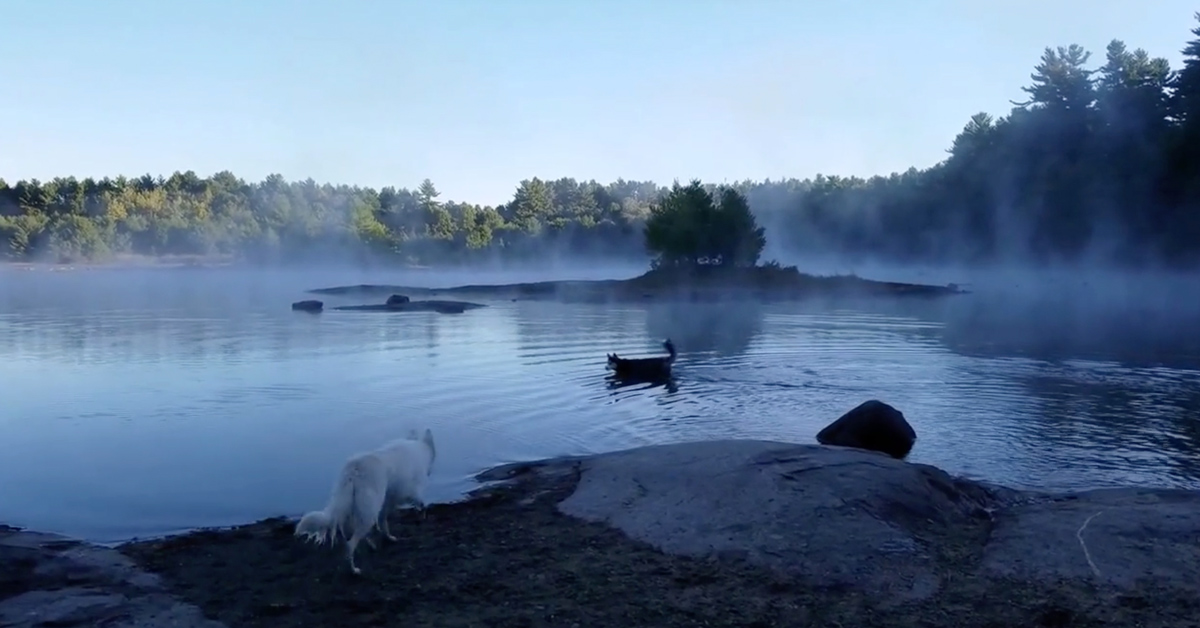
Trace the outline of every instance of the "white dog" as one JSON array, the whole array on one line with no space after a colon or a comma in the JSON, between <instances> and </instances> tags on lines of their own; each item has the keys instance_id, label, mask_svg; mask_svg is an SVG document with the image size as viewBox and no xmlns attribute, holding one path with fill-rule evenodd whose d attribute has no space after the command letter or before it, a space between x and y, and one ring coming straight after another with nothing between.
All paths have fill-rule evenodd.
<instances>
[{"instance_id":1,"label":"white dog","mask_svg":"<svg viewBox=\"0 0 1200 628\"><path fill-rule=\"evenodd\" d=\"M432 432L428 427L420 437L413 430L407 438L393 441L374 451L355 455L345 462L329 501L323 510L306 513L297 523L294 534L320 544L328 541L332 544L339 537L347 538L348 559L353 573L360 575L361 571L355 564L355 549L364 538L371 547L376 547L367 535L378 525L387 540L396 541L389 531L387 517L392 510L404 504L413 504L425 514L424 488L436 455Z\"/></svg>"}]
</instances>

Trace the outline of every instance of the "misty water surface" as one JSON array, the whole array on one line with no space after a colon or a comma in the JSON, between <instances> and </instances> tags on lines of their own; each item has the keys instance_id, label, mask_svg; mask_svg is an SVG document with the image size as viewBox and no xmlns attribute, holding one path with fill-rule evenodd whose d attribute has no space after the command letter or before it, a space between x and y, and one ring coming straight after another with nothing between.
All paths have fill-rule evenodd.
<instances>
[{"instance_id":1,"label":"misty water surface","mask_svg":"<svg viewBox=\"0 0 1200 628\"><path fill-rule=\"evenodd\" d=\"M943 302L833 304L667 304L606 306L506 301L460 315L327 312L317 316L289 311L306 288L361 282L449 284L547 278L491 274L221 271L0 272L0 521L100 540L115 540L300 513L323 505L338 467L345 457L420 426L433 426L440 448L430 498L440 501L459 498L474 472L495 463L683 440L741 437L810 442L821 427L866 398L880 398L903 409L920 435L911 459L964 475L1020 487L1067 489L1129 484L1200 487L1200 306L1181 297L1195 280L1139 277L1084 280L1074 276L995 274L967 278L979 292ZM609 390L604 379L604 354L653 354L667 335L681 348L678 391L639 387ZM574 277L635 273L596 269Z\"/></svg>"}]
</instances>

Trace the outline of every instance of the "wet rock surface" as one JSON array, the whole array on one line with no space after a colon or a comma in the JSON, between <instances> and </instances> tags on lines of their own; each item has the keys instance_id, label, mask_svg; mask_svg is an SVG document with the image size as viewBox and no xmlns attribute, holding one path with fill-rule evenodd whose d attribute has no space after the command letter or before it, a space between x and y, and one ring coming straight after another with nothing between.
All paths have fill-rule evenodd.
<instances>
[{"instance_id":1,"label":"wet rock surface","mask_svg":"<svg viewBox=\"0 0 1200 628\"><path fill-rule=\"evenodd\" d=\"M116 550L79 542L55 535L26 531L0 525L0 626L7 628L26 628L57 626L155 627L168 626L183 628L221 628L222 624L205 618L199 609L176 598L165 590L159 578L141 569L131 560Z\"/></svg>"}]
</instances>

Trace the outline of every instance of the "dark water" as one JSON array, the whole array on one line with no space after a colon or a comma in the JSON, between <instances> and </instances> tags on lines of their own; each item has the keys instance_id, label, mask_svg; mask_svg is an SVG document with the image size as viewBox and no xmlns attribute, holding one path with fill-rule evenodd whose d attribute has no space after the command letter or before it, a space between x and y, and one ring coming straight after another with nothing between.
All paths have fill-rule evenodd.
<instances>
[{"instance_id":1,"label":"dark water","mask_svg":"<svg viewBox=\"0 0 1200 628\"><path fill-rule=\"evenodd\" d=\"M940 302L881 303L582 305L506 301L460 315L327 312L317 317L288 310L305 288L367 281L437 285L531 278L419 274L404 277L325 272L98 271L59 273L0 271L0 521L106 541L297 513L323 505L338 467L346 456L425 425L433 426L440 453L430 497L438 501L458 498L474 472L495 463L683 440L747 437L809 442L822 426L866 398L881 398L904 410L920 437L911 459L1012 486L1059 489L1131 484L1200 487L1200 306L1179 296L1196 292L1194 279L1109 278L1099 283L1070 278L995 276L975 294ZM604 380L604 353L651 354L667 335L679 345L678 390L638 387L610 391Z\"/></svg>"}]
</instances>

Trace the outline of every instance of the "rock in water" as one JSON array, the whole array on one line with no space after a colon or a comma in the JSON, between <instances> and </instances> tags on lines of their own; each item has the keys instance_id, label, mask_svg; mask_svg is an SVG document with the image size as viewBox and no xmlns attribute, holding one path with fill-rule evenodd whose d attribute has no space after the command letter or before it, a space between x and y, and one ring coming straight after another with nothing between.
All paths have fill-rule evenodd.
<instances>
[{"instance_id":1,"label":"rock in water","mask_svg":"<svg viewBox=\"0 0 1200 628\"><path fill-rule=\"evenodd\" d=\"M408 296L400 294L394 294L389 296L386 302L387 305L392 305L409 303L410 299Z\"/></svg>"},{"instance_id":2,"label":"rock in water","mask_svg":"<svg viewBox=\"0 0 1200 628\"><path fill-rule=\"evenodd\" d=\"M323 302L319 300L301 300L303 301L294 302L291 307L293 311L319 312L323 310Z\"/></svg>"},{"instance_id":3,"label":"rock in water","mask_svg":"<svg viewBox=\"0 0 1200 628\"><path fill-rule=\"evenodd\" d=\"M820 444L857 448L885 453L897 459L904 459L911 450L916 440L916 433L900 411L886 403L878 400L869 400L854 408L820 431L816 437Z\"/></svg>"}]
</instances>

